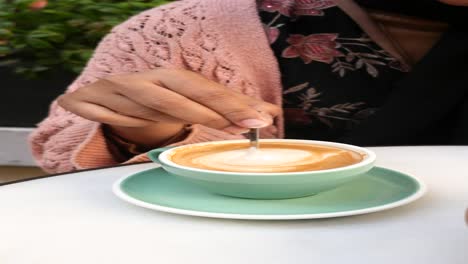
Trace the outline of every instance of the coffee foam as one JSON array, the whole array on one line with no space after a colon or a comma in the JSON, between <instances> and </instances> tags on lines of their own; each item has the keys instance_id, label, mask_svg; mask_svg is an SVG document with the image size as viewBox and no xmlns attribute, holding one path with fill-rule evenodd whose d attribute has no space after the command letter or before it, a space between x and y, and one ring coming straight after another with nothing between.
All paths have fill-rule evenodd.
<instances>
[{"instance_id":1,"label":"coffee foam","mask_svg":"<svg viewBox=\"0 0 468 264\"><path fill-rule=\"evenodd\" d=\"M253 149L249 148L247 143L205 144L207 145L189 146L177 149L170 154L169 159L177 164L185 166L209 170L236 172L291 172L321 170L346 166L357 163L363 159L362 155L353 151L330 147L293 143L287 143L272 142L268 143L261 143L259 149Z\"/></svg>"},{"instance_id":2,"label":"coffee foam","mask_svg":"<svg viewBox=\"0 0 468 264\"><path fill-rule=\"evenodd\" d=\"M216 166L214 167L223 166L272 166L282 164L290 164L310 157L311 153L306 151L290 149L263 148L259 150L255 149L249 149L233 150L205 155L194 159L193 162L205 166Z\"/></svg>"}]
</instances>

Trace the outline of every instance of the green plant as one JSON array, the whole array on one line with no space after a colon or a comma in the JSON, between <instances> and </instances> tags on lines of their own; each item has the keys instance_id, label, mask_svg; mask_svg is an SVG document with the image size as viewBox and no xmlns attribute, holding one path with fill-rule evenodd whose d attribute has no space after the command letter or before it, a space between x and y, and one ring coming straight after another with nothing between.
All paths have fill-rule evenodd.
<instances>
[{"instance_id":1,"label":"green plant","mask_svg":"<svg viewBox=\"0 0 468 264\"><path fill-rule=\"evenodd\" d=\"M48 73L60 68L77 73L80 72L91 55L94 48L102 37L115 25L125 20L130 16L147 9L170 1L160 0L131 0L127 1L117 0L24 0L0 0L0 66L9 66L19 73L33 78L39 74Z\"/></svg>"}]
</instances>

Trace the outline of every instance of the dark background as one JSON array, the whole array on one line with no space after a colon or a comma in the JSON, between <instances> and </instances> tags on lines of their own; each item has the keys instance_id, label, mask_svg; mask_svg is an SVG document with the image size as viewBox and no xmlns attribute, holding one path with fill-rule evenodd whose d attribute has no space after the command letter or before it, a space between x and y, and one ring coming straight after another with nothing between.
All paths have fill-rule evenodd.
<instances>
[{"instance_id":1,"label":"dark background","mask_svg":"<svg viewBox=\"0 0 468 264\"><path fill-rule=\"evenodd\" d=\"M27 79L18 75L13 73L10 68L0 67L0 85L2 92L0 99L0 127L33 127L47 115L50 103L59 95L64 92L67 87L75 78L75 74L59 70L56 72L37 79Z\"/></svg>"}]
</instances>

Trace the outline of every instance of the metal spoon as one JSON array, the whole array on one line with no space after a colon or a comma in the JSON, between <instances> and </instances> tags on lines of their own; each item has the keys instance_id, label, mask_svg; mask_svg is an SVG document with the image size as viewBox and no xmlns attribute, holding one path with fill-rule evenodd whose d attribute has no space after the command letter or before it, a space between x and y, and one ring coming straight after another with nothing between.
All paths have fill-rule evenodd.
<instances>
[{"instance_id":1,"label":"metal spoon","mask_svg":"<svg viewBox=\"0 0 468 264\"><path fill-rule=\"evenodd\" d=\"M250 142L250 147L256 149L260 148L259 147L259 128L251 128L247 134L247 136Z\"/></svg>"}]
</instances>

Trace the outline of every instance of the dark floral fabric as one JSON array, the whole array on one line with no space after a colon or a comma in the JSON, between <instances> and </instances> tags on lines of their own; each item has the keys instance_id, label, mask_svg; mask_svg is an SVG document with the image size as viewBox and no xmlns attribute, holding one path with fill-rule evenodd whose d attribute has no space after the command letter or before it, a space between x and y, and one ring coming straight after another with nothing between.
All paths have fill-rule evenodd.
<instances>
[{"instance_id":1,"label":"dark floral fabric","mask_svg":"<svg viewBox=\"0 0 468 264\"><path fill-rule=\"evenodd\" d=\"M286 137L295 138L338 141L349 133L364 120L377 113L392 90L392 83L401 77L408 69L370 39L359 26L330 0L258 0L259 13L272 49L278 61L282 76Z\"/></svg>"}]
</instances>

